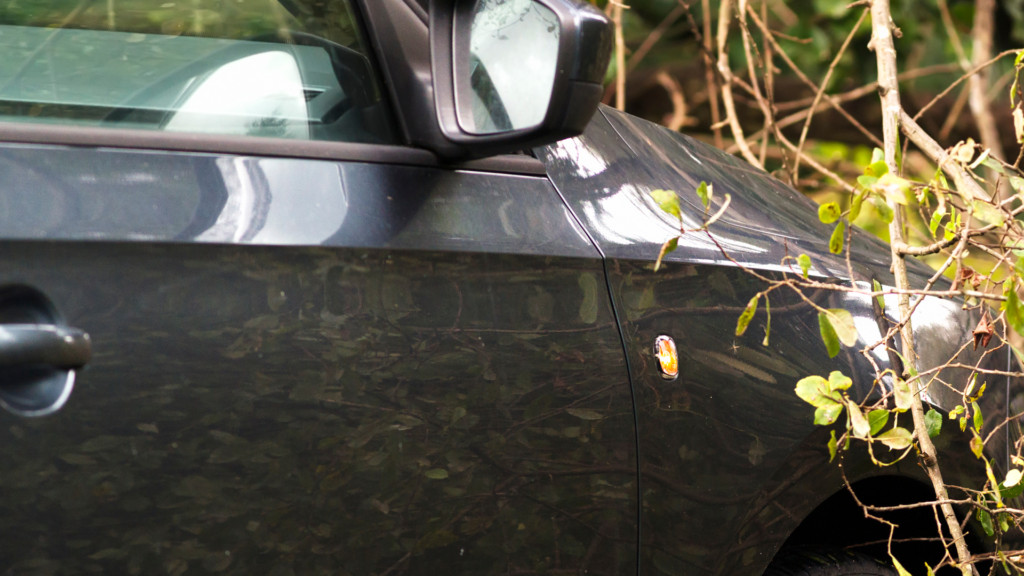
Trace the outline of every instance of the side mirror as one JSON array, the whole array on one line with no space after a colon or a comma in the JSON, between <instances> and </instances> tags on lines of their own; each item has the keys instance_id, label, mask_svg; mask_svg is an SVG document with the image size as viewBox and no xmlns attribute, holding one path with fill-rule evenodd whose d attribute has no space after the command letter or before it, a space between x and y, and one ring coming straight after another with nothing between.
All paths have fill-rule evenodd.
<instances>
[{"instance_id":1,"label":"side mirror","mask_svg":"<svg viewBox=\"0 0 1024 576\"><path fill-rule=\"evenodd\" d=\"M598 9L575 0L431 0L430 36L433 79L437 118L444 137L470 155L479 156L515 151L534 145L551 142L580 134L596 110L603 92L602 83L611 53L612 33L609 21Z\"/></svg>"}]
</instances>

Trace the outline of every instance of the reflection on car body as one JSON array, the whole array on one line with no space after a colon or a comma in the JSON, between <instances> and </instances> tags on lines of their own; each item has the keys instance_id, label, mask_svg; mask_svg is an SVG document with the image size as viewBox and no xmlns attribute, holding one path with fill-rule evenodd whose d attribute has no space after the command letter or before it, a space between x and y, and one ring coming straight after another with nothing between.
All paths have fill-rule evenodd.
<instances>
[{"instance_id":1,"label":"reflection on car body","mask_svg":"<svg viewBox=\"0 0 1024 576\"><path fill-rule=\"evenodd\" d=\"M735 317L760 284L735 264L781 275L786 255L809 252L818 278L886 281L885 266L873 241L854 235L854 273L818 246L814 206L778 181L704 144L597 105L610 46L606 19L573 0L462 1L368 0L196 3L197 9L148 0L119 0L114 7L46 0L16 14L0 12L0 311L0 326L39 326L92 342L75 364L45 362L48 342L0 370L0 455L8 467L0 477L0 556L7 573L532 574L742 574L764 572L779 551L806 545L821 550L878 540L878 530L862 526L805 406L791 391L798 377L843 368L865 394L873 376L865 360L849 353L828 361L812 310L798 300L773 302L774 334L768 347L754 333L734 338ZM686 235L658 274L651 269L661 244L675 230L648 196L656 188L688 191L703 180L732 195L734 205L708 236ZM880 473L865 460L850 455L843 471L866 493L913 501L925 495L919 471L907 465ZM945 321L918 326L932 353L951 353L973 324L962 311L939 306ZM476 19L510 7L544 16L520 20L525 33L473 41ZM678 378L663 378L651 349L661 335L678 343ZM844 299L870 339L876 318L867 299L818 292L820 302ZM506 60L534 46L554 68L539 72ZM1009 390L993 386L985 411L1005 411ZM934 526L912 514L903 525L912 537ZM973 475L976 460L952 458L954 474ZM698 222L704 210L684 196L684 218ZM474 64L484 62L491 86L474 85ZM548 46L533 42L539 25L552 28ZM840 517L848 530L820 529Z\"/></svg>"}]
</instances>

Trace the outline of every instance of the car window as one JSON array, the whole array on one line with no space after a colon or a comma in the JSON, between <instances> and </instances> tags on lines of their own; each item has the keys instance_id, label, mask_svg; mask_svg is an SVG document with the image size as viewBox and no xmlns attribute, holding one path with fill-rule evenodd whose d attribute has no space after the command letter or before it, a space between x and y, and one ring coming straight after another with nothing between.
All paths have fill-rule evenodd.
<instances>
[{"instance_id":1,"label":"car window","mask_svg":"<svg viewBox=\"0 0 1024 576\"><path fill-rule=\"evenodd\" d=\"M393 132L366 49L348 2L311 2L307 0L108 0L104 2L75 0L37 0L0 5L0 108L0 121L9 121L354 142L393 143Z\"/></svg>"}]
</instances>

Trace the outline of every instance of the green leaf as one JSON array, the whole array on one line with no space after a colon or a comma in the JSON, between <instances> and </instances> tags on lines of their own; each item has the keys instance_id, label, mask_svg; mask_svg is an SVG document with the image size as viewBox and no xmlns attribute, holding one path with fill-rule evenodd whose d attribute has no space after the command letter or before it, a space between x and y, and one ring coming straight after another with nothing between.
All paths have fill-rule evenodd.
<instances>
[{"instance_id":1,"label":"green leaf","mask_svg":"<svg viewBox=\"0 0 1024 576\"><path fill-rule=\"evenodd\" d=\"M1014 264L1014 268L1018 275L1024 275L1024 251L1018 250L1014 250L1013 252L1015 256L1017 256Z\"/></svg>"},{"instance_id":2,"label":"green leaf","mask_svg":"<svg viewBox=\"0 0 1024 576\"><path fill-rule=\"evenodd\" d=\"M824 342L829 357L833 358L838 355L840 348L839 339L834 328L829 319L828 314L824 312L820 312L818 316L820 333L823 342Z\"/></svg>"},{"instance_id":3,"label":"green leaf","mask_svg":"<svg viewBox=\"0 0 1024 576\"><path fill-rule=\"evenodd\" d=\"M908 180L892 174L884 174L875 184L873 189L883 195L888 201L902 205L907 205L913 196L911 193L911 184Z\"/></svg>"},{"instance_id":4,"label":"green leaf","mask_svg":"<svg viewBox=\"0 0 1024 576\"><path fill-rule=\"evenodd\" d=\"M969 444L971 450L974 455L978 458L982 458L983 454L984 444L980 436L974 435L971 440Z\"/></svg>"},{"instance_id":5,"label":"green leaf","mask_svg":"<svg viewBox=\"0 0 1024 576\"><path fill-rule=\"evenodd\" d=\"M837 452L837 439L835 434L835 430L830 430L830 439L827 445L830 457L829 460L830 464L834 459Z\"/></svg>"},{"instance_id":6,"label":"green leaf","mask_svg":"<svg viewBox=\"0 0 1024 576\"><path fill-rule=\"evenodd\" d=\"M933 409L929 409L925 416L926 429L929 437L936 438L941 432L941 430L943 419L942 415L937 411Z\"/></svg>"},{"instance_id":7,"label":"green leaf","mask_svg":"<svg viewBox=\"0 0 1024 576\"><path fill-rule=\"evenodd\" d=\"M950 219L943 227L944 230L943 235L944 240L948 241L953 239L956 235L961 223L961 214L958 212L954 212Z\"/></svg>"},{"instance_id":8,"label":"green leaf","mask_svg":"<svg viewBox=\"0 0 1024 576\"><path fill-rule=\"evenodd\" d=\"M766 296L765 308L766 318L765 333L764 337L762 341L762 346L769 347L769 342L771 327L771 318L770 303L770 299Z\"/></svg>"},{"instance_id":9,"label":"green leaf","mask_svg":"<svg viewBox=\"0 0 1024 576\"><path fill-rule=\"evenodd\" d=\"M838 371L832 371L829 376L828 385L830 393L843 390L847 390L852 386L853 382L851 378Z\"/></svg>"},{"instance_id":10,"label":"green leaf","mask_svg":"<svg viewBox=\"0 0 1024 576\"><path fill-rule=\"evenodd\" d=\"M881 149L876 147L872 151L871 162L871 166L880 162L884 164L884 151ZM886 170L887 172L887 165Z\"/></svg>"},{"instance_id":11,"label":"green leaf","mask_svg":"<svg viewBox=\"0 0 1024 576\"><path fill-rule=\"evenodd\" d=\"M988 511L979 508L977 511L976 516L982 528L989 537L995 536L994 525L991 516Z\"/></svg>"},{"instance_id":12,"label":"green leaf","mask_svg":"<svg viewBox=\"0 0 1024 576\"><path fill-rule=\"evenodd\" d=\"M895 214L893 210L884 199L877 196L871 196L871 202L878 214L880 219L887 224L889 224L894 220Z\"/></svg>"},{"instance_id":13,"label":"green leaf","mask_svg":"<svg viewBox=\"0 0 1024 576\"><path fill-rule=\"evenodd\" d=\"M948 418L952 420L956 419L958 416L964 413L966 409L963 405L958 405L949 413Z\"/></svg>"},{"instance_id":14,"label":"green leaf","mask_svg":"<svg viewBox=\"0 0 1024 576\"><path fill-rule=\"evenodd\" d=\"M895 427L878 435L877 438L885 445L894 450L900 450L908 448L912 445L913 439L912 434L907 430L901 427Z\"/></svg>"},{"instance_id":15,"label":"green leaf","mask_svg":"<svg viewBox=\"0 0 1024 576\"><path fill-rule=\"evenodd\" d=\"M811 259L808 255L804 253L799 256L797 260L802 273L803 279L808 279L809 270L810 270L812 263Z\"/></svg>"},{"instance_id":16,"label":"green leaf","mask_svg":"<svg viewBox=\"0 0 1024 576\"><path fill-rule=\"evenodd\" d=\"M1002 499L1012 499L1024 494L1024 483L1020 483L1009 487L1002 485L999 486L1000 495Z\"/></svg>"},{"instance_id":17,"label":"green leaf","mask_svg":"<svg viewBox=\"0 0 1024 576\"><path fill-rule=\"evenodd\" d=\"M1005 283L1006 287L1005 292L1006 300L1003 305L1007 322L1018 334L1024 335L1024 308L1016 292L1015 283L1009 281Z\"/></svg>"},{"instance_id":18,"label":"green leaf","mask_svg":"<svg viewBox=\"0 0 1024 576\"><path fill-rule=\"evenodd\" d=\"M875 297L881 310L885 311L885 300L884 295L880 294ZM873 292L882 292L883 288L878 280L873 279L872 282Z\"/></svg>"},{"instance_id":19,"label":"green leaf","mask_svg":"<svg viewBox=\"0 0 1024 576\"><path fill-rule=\"evenodd\" d=\"M797 396L813 406L818 406L817 400L820 396L828 394L829 384L827 380L820 376L815 375L805 377L798 381L794 390Z\"/></svg>"},{"instance_id":20,"label":"green leaf","mask_svg":"<svg viewBox=\"0 0 1024 576\"><path fill-rule=\"evenodd\" d=\"M1012 189L1018 193L1024 193L1024 178L1016 176L1009 177L1009 182Z\"/></svg>"},{"instance_id":21,"label":"green leaf","mask_svg":"<svg viewBox=\"0 0 1024 576\"><path fill-rule=\"evenodd\" d=\"M826 310L829 315L829 319L840 341L848 347L856 345L858 338L858 332L852 314L844 309L833 308Z\"/></svg>"},{"instance_id":22,"label":"green leaf","mask_svg":"<svg viewBox=\"0 0 1024 576\"><path fill-rule=\"evenodd\" d=\"M857 182L860 187L866 191L870 191L878 180L877 177L865 174L857 177Z\"/></svg>"},{"instance_id":23,"label":"green leaf","mask_svg":"<svg viewBox=\"0 0 1024 576\"><path fill-rule=\"evenodd\" d=\"M746 307L739 317L737 323L735 333L737 337L744 334L757 310L758 304L761 294L759 293L751 298Z\"/></svg>"},{"instance_id":24,"label":"green leaf","mask_svg":"<svg viewBox=\"0 0 1024 576\"><path fill-rule=\"evenodd\" d=\"M913 396L909 384L904 380L902 378L896 377L893 383L893 392L897 411L904 412L911 408L913 401Z\"/></svg>"},{"instance_id":25,"label":"green leaf","mask_svg":"<svg viewBox=\"0 0 1024 576\"><path fill-rule=\"evenodd\" d=\"M880 432L884 428L888 421L890 414L889 410L879 409L871 411L868 415L868 419L870 426L870 435L874 436Z\"/></svg>"},{"instance_id":26,"label":"green leaf","mask_svg":"<svg viewBox=\"0 0 1024 576\"><path fill-rule=\"evenodd\" d=\"M834 404L822 406L816 409L814 419L814 424L824 426L830 425L834 423L842 413L843 407L841 404L833 403Z\"/></svg>"},{"instance_id":27,"label":"green leaf","mask_svg":"<svg viewBox=\"0 0 1024 576\"><path fill-rule=\"evenodd\" d=\"M829 245L829 249L831 253L836 254L842 253L845 237L844 239L845 231L845 221L840 220L836 226L830 238Z\"/></svg>"},{"instance_id":28,"label":"green leaf","mask_svg":"<svg viewBox=\"0 0 1024 576\"><path fill-rule=\"evenodd\" d=\"M677 249L679 237L675 237L665 242L661 248L653 270L656 272L660 269L664 256L672 252Z\"/></svg>"},{"instance_id":29,"label":"green leaf","mask_svg":"<svg viewBox=\"0 0 1024 576\"><path fill-rule=\"evenodd\" d=\"M799 397L816 408L814 419L814 423L820 425L829 425L835 422L842 411L841 397L829 390L829 382L820 376L809 376L799 380L794 390Z\"/></svg>"},{"instance_id":30,"label":"green leaf","mask_svg":"<svg viewBox=\"0 0 1024 576\"><path fill-rule=\"evenodd\" d=\"M829 381L820 376L807 376L796 383L795 392L801 399L815 407L830 406L837 404L841 401L841 397L836 393L832 391Z\"/></svg>"},{"instance_id":31,"label":"green leaf","mask_svg":"<svg viewBox=\"0 0 1024 576\"><path fill-rule=\"evenodd\" d=\"M696 192L706 210L710 203L711 198L713 194L713 186L703 181L696 187Z\"/></svg>"},{"instance_id":32,"label":"green leaf","mask_svg":"<svg viewBox=\"0 0 1024 576\"><path fill-rule=\"evenodd\" d=\"M665 212L676 217L680 222L682 221L680 208L679 199L675 192L669 190L657 189L649 193L661 209Z\"/></svg>"},{"instance_id":33,"label":"green leaf","mask_svg":"<svg viewBox=\"0 0 1024 576\"><path fill-rule=\"evenodd\" d=\"M885 176L889 175L889 169L887 164L884 160L880 160L869 165L865 171L865 174L876 177L880 179Z\"/></svg>"},{"instance_id":34,"label":"green leaf","mask_svg":"<svg viewBox=\"0 0 1024 576\"><path fill-rule=\"evenodd\" d=\"M932 215L928 227L931 234L933 238L935 238L938 227L944 217L945 217L946 213L944 209L936 210Z\"/></svg>"},{"instance_id":35,"label":"green leaf","mask_svg":"<svg viewBox=\"0 0 1024 576\"><path fill-rule=\"evenodd\" d=\"M890 556L891 561L892 559L893 564L896 569L899 576L912 576L899 562L894 556Z\"/></svg>"},{"instance_id":36,"label":"green leaf","mask_svg":"<svg viewBox=\"0 0 1024 576\"><path fill-rule=\"evenodd\" d=\"M1015 58L1014 65L1015 67L1019 67L1021 64L1023 58L1024 60L1024 50L1020 50Z\"/></svg>"},{"instance_id":37,"label":"green leaf","mask_svg":"<svg viewBox=\"0 0 1024 576\"><path fill-rule=\"evenodd\" d=\"M864 438L870 436L871 427L868 420L864 415L859 406L851 400L847 399L846 403L846 407L850 420L851 429L855 437Z\"/></svg>"},{"instance_id":38,"label":"green leaf","mask_svg":"<svg viewBox=\"0 0 1024 576\"><path fill-rule=\"evenodd\" d=\"M424 476L430 479L436 480L440 480L447 479L449 475L446 469L438 468L427 470L424 474Z\"/></svg>"},{"instance_id":39,"label":"green leaf","mask_svg":"<svg viewBox=\"0 0 1024 576\"><path fill-rule=\"evenodd\" d=\"M988 225L1001 226L1005 221L1003 213L989 203L980 201L975 201L971 203L974 210L974 216L980 220L984 224Z\"/></svg>"},{"instance_id":40,"label":"green leaf","mask_svg":"<svg viewBox=\"0 0 1024 576\"><path fill-rule=\"evenodd\" d=\"M862 208L864 199L868 193L865 192L855 194L852 200L848 219L852 222L858 218Z\"/></svg>"},{"instance_id":41,"label":"green leaf","mask_svg":"<svg viewBox=\"0 0 1024 576\"><path fill-rule=\"evenodd\" d=\"M983 427L984 421L983 415L981 410L977 403L978 402L972 402L973 418L973 424L975 429L980 433Z\"/></svg>"},{"instance_id":42,"label":"green leaf","mask_svg":"<svg viewBox=\"0 0 1024 576\"><path fill-rule=\"evenodd\" d=\"M838 220L842 214L841 208L837 202L828 202L819 206L818 211L819 220L823 223L830 224Z\"/></svg>"}]
</instances>

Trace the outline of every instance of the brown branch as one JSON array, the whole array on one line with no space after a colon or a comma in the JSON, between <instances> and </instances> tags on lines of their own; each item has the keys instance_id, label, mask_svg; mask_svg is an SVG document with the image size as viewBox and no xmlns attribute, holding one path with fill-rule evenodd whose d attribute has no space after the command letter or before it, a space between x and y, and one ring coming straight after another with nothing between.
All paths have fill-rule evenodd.
<instances>
[{"instance_id":1,"label":"brown branch","mask_svg":"<svg viewBox=\"0 0 1024 576\"><path fill-rule=\"evenodd\" d=\"M963 46L949 10L946 0L937 0L940 15L944 28L957 56L958 61L963 69L967 69L970 63Z\"/></svg>"},{"instance_id":2,"label":"brown branch","mask_svg":"<svg viewBox=\"0 0 1024 576\"><path fill-rule=\"evenodd\" d=\"M996 122L989 105L989 99L986 93L986 88L989 84L990 71L988 67L983 67L970 76L968 83L969 89L968 104L979 131L982 146L990 150L996 158L1005 159L1005 156ZM975 63L983 62L991 58L994 27L995 0L977 0L972 31L972 56ZM997 196L1001 199L1009 197L1011 192L1007 182L1001 182L997 188Z\"/></svg>"},{"instance_id":3,"label":"brown branch","mask_svg":"<svg viewBox=\"0 0 1024 576\"><path fill-rule=\"evenodd\" d=\"M822 98L834 72L841 58L846 52L856 33L868 15L869 11L865 8L862 12L860 17L849 33L830 64L828 69L816 93L812 104L801 131L800 137L797 143L797 150L802 152L813 117L814 111L819 104ZM798 182L798 176L800 155L798 154L794 166L792 174L792 182Z\"/></svg>"},{"instance_id":4,"label":"brown branch","mask_svg":"<svg viewBox=\"0 0 1024 576\"><path fill-rule=\"evenodd\" d=\"M818 87L789 57L787 53L781 49L765 24L755 12L750 12L751 16L757 26L767 38L770 38L772 43L779 55L787 65L797 76L802 81L812 90L817 91ZM856 119L851 115L836 101L831 97L825 94L824 99L853 126L869 138L874 138L873 134Z\"/></svg>"},{"instance_id":5,"label":"brown branch","mask_svg":"<svg viewBox=\"0 0 1024 576\"><path fill-rule=\"evenodd\" d=\"M896 52L893 37L896 28L892 21L888 0L871 0L872 36L869 46L875 51L883 122L884 157L891 174L899 174L897 155L899 123L903 112L900 102L897 68ZM941 502L949 500L936 449L927 432L923 402L919 394L914 394L911 409L914 426L914 434L921 452L920 461L932 484L936 499ZM892 261L896 287L909 290L910 286L905 259L896 246L904 241L904 217L902 207L890 200L895 216L889 228L892 245ZM899 312L903 324L900 328L903 355L907 366L914 368L918 363L910 312L910 295L899 295ZM940 507L957 552L957 560L964 565L968 565L970 554L963 537L963 532L952 506L944 502Z\"/></svg>"},{"instance_id":6,"label":"brown branch","mask_svg":"<svg viewBox=\"0 0 1024 576\"><path fill-rule=\"evenodd\" d=\"M946 150L942 147L916 123L915 118L910 117L904 110L899 109L899 124L902 131L912 142L928 156L948 175L953 179L958 191L967 198L988 201L988 196L980 186L961 164L951 158Z\"/></svg>"},{"instance_id":7,"label":"brown branch","mask_svg":"<svg viewBox=\"0 0 1024 576\"><path fill-rule=\"evenodd\" d=\"M715 146L721 149L723 145L722 131L720 126L721 118L718 96L719 89L717 76L715 72L714 63L711 57L712 52L711 17L710 0L702 0L703 48L705 71L705 77L707 82L710 99L712 128ZM681 4L684 0L678 0Z\"/></svg>"},{"instance_id":8,"label":"brown branch","mask_svg":"<svg viewBox=\"0 0 1024 576\"><path fill-rule=\"evenodd\" d=\"M939 132L939 140L946 140L949 136L958 121L963 110L967 103L970 93L968 89L963 89L959 94L949 114L943 124Z\"/></svg>"},{"instance_id":9,"label":"brown branch","mask_svg":"<svg viewBox=\"0 0 1024 576\"><path fill-rule=\"evenodd\" d=\"M732 0L722 0L719 11L719 18L717 36L717 48L718 52L717 69L723 80L721 88L722 103L725 108L726 118L742 156L752 165L762 168L762 166L750 148L746 140L737 114L733 95L732 86L734 79L728 60L728 33L732 18Z\"/></svg>"},{"instance_id":10,"label":"brown branch","mask_svg":"<svg viewBox=\"0 0 1024 576\"><path fill-rule=\"evenodd\" d=\"M630 57L626 65L626 72L633 72L654 46L664 35L668 30L689 8L684 4L680 4L675 7L655 28L645 39L643 43L636 49Z\"/></svg>"},{"instance_id":11,"label":"brown branch","mask_svg":"<svg viewBox=\"0 0 1024 576\"><path fill-rule=\"evenodd\" d=\"M686 126L692 126L698 122L694 119L689 117L684 93L678 82L669 74L665 70L660 70L655 78L656 82L668 93L673 109L672 114L666 119L664 123L670 130L677 131Z\"/></svg>"},{"instance_id":12,"label":"brown branch","mask_svg":"<svg viewBox=\"0 0 1024 576\"><path fill-rule=\"evenodd\" d=\"M616 95L615 104L617 109L621 111L625 111L626 85L625 42L624 44L622 15L624 7L622 3L616 0L612 0L611 4L612 14L612 18L614 25L614 32L616 67Z\"/></svg>"},{"instance_id":13,"label":"brown branch","mask_svg":"<svg viewBox=\"0 0 1024 576\"><path fill-rule=\"evenodd\" d=\"M913 117L915 121L918 119L940 100L941 100L953 90L977 72L991 66L998 61L1004 58L1012 55L1016 55L1019 51L1018 49L1010 49L1002 52L990 59L974 67L961 76L938 94L916 113Z\"/></svg>"}]
</instances>

